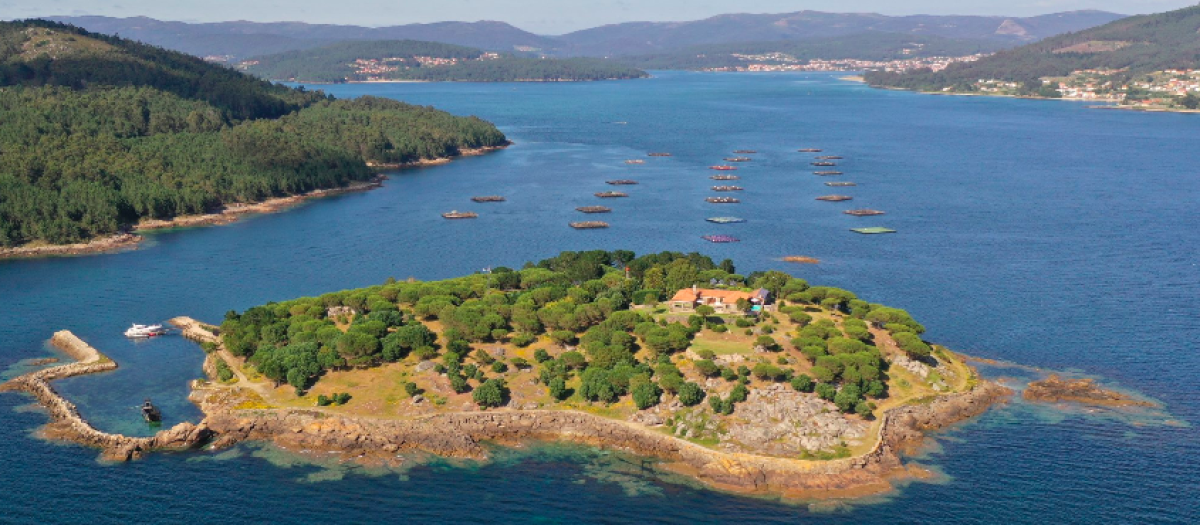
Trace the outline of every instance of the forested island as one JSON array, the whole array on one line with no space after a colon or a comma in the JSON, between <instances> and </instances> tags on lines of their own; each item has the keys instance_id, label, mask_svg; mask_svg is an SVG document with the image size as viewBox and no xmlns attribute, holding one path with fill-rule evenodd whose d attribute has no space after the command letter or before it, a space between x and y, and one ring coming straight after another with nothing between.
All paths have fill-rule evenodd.
<instances>
[{"instance_id":1,"label":"forested island","mask_svg":"<svg viewBox=\"0 0 1200 525\"><path fill-rule=\"evenodd\" d=\"M441 43L406 40L384 41L347 41L310 49L291 51L248 59L237 66L242 70L269 79L308 82L426 81L501 82L528 81L589 81L640 78L648 76L644 71L616 63L595 58L534 58L487 52L474 48Z\"/></svg>"},{"instance_id":2,"label":"forested island","mask_svg":"<svg viewBox=\"0 0 1200 525\"><path fill-rule=\"evenodd\" d=\"M1198 110L1200 104L1200 5L1164 13L1129 17L1099 27L1058 36L993 55L974 62L953 65L941 71L921 70L905 73L871 71L864 76L872 86L929 92L1112 101L1124 107L1167 110Z\"/></svg>"},{"instance_id":3,"label":"forested island","mask_svg":"<svg viewBox=\"0 0 1200 525\"><path fill-rule=\"evenodd\" d=\"M44 434L103 448L106 458L130 460L157 448L225 447L244 440L266 440L290 450L336 453L353 460L388 465L403 461L407 451L454 457L487 458L484 442L515 443L530 440L560 440L621 449L662 460L665 467L723 489L804 497L853 496L890 490L890 477L911 474L900 460L899 452L921 440L923 433L980 414L1012 392L982 378L957 354L922 340L923 326L902 310L864 301L845 289L816 286L778 271L738 274L732 261L717 263L703 255L666 252L641 256L625 251L569 252L519 269L495 268L489 273L431 282L398 281L229 312L218 327L181 317L171 321L205 349L207 379L193 384L193 399L206 414L200 424L182 423L151 438L133 438L97 432L49 386L52 379L113 369L116 365L67 332L56 334L55 343L81 361L20 376L2 388L31 391L50 409L54 421Z\"/></svg>"},{"instance_id":4,"label":"forested island","mask_svg":"<svg viewBox=\"0 0 1200 525\"><path fill-rule=\"evenodd\" d=\"M0 253L21 255L18 248L77 243L128 231L140 222L211 213L233 203L252 203L319 190L341 188L378 177L370 165L399 165L456 156L469 151L500 147L508 141L492 124L473 117L457 117L438 110L372 97L340 101L322 93L280 86L184 54L52 22L33 20L0 24L0 196Z\"/></svg>"}]
</instances>

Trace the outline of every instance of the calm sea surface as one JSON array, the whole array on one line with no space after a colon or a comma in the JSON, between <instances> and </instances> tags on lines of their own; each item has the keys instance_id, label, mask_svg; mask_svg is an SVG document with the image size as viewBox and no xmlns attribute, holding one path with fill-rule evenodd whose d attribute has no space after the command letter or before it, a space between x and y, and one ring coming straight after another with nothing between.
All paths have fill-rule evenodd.
<instances>
[{"instance_id":1,"label":"calm sea surface","mask_svg":"<svg viewBox=\"0 0 1200 525\"><path fill-rule=\"evenodd\" d=\"M1089 375L1164 402L1167 413L1127 417L1079 410L1067 413L1017 402L942 435L937 448L917 461L945 474L933 483L915 483L870 504L806 506L719 494L632 467L621 456L556 445L510 454L487 466L436 463L400 473L301 463L265 448L248 446L219 454L159 454L131 464L101 465L94 450L49 443L30 436L46 419L21 395L0 395L0 523L95 522L427 522L1060 523L1200 523L1200 140L1200 117L1087 109L1072 103L933 96L873 90L826 75L731 75L662 73L649 80L579 84L381 84L325 87L339 97L384 96L493 120L517 144L505 151L395 175L379 190L311 202L286 213L255 217L229 226L154 234L140 250L116 254L0 263L0 369L51 354L44 340L67 327L121 363L117 372L62 381L58 386L98 428L146 435L135 407L146 396L163 407L168 425L201 416L186 400L187 380L200 376L201 351L177 337L135 344L120 335L131 322L157 321L183 314L216 322L230 309L380 282L388 277L438 279L500 265L515 267L570 249L694 250L737 262L739 271L780 268L816 283L846 287L872 301L907 308L929 327L928 338L973 355ZM741 205L712 205L708 168L737 148L759 151L740 171ZM813 177L803 146L846 157L841 178ZM610 230L574 231L566 223L582 219L575 206L611 205ZM616 178L638 179L628 199L600 201L591 195ZM453 209L479 211L475 221L444 221L438 214ZM848 228L885 225L899 234L862 237ZM818 257L820 266L794 266L777 260L786 254ZM888 215L855 219L840 212L851 207L878 208ZM650 151L674 153L633 167L622 162ZM735 234L741 243L709 245L700 235ZM720 214L747 218L745 224L715 225L703 220ZM473 204L470 195L506 194L507 203ZM849 204L813 200L830 192L855 196ZM988 368L988 375L1026 377L1021 369ZM857 181L857 188L826 188L828 180Z\"/></svg>"}]
</instances>

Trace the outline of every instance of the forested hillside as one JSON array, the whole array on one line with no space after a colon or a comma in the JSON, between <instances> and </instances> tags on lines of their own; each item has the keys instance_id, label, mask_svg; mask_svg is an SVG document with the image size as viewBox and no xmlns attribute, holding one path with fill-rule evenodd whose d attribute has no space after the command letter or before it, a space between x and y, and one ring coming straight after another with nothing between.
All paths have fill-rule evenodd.
<instances>
[{"instance_id":1,"label":"forested hillside","mask_svg":"<svg viewBox=\"0 0 1200 525\"><path fill-rule=\"evenodd\" d=\"M627 66L595 59L553 59L525 58L484 52L480 49L430 42L401 40L397 41L348 41L315 48L252 58L243 64L246 71L269 79L320 82L387 80L462 81L551 81L568 80L577 81L634 78L646 76L644 72Z\"/></svg>"},{"instance_id":2,"label":"forested hillside","mask_svg":"<svg viewBox=\"0 0 1200 525\"><path fill-rule=\"evenodd\" d=\"M1160 14L1130 17L1100 27L1063 35L1000 53L973 63L952 66L940 72L919 71L903 75L879 72L867 74L867 79L872 85L927 91L946 89L967 92L977 90L975 83L982 78L1023 84L1025 93L1033 94L1042 89L1042 78L1066 76L1077 70L1121 70L1116 82L1146 73L1171 69L1200 69L1200 5Z\"/></svg>"},{"instance_id":3,"label":"forested hillside","mask_svg":"<svg viewBox=\"0 0 1200 525\"><path fill-rule=\"evenodd\" d=\"M372 177L366 161L398 163L456 155L462 149L501 145L506 138L488 122L384 99L335 100L323 94L278 86L189 56L49 22L0 23L0 197L0 247L37 241L56 244L76 242L120 231L144 218L163 218L210 211L226 203L255 201L323 188L332 188Z\"/></svg>"}]
</instances>

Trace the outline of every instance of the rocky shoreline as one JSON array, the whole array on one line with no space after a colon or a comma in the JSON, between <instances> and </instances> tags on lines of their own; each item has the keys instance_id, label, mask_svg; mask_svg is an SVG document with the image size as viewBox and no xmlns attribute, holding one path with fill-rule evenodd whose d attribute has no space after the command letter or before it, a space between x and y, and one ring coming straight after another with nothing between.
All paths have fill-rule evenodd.
<instances>
[{"instance_id":1,"label":"rocky shoreline","mask_svg":"<svg viewBox=\"0 0 1200 525\"><path fill-rule=\"evenodd\" d=\"M387 177L381 174L368 181L355 182L345 187L315 190L303 194L269 199L258 203L231 204L216 212L198 215L181 216L166 220L144 220L133 226L132 231L95 239L90 242L64 245L37 245L0 248L0 260L9 259L95 254L133 248L143 241L144 237L136 233L163 229L220 225L232 223L247 215L277 212L307 200L379 188ZM509 147L510 142L500 146L462 150L457 156L432 159L424 159L409 163L397 163L391 164L366 162L368 167L377 170L385 170L433 166L448 163L459 157L478 156Z\"/></svg>"},{"instance_id":2,"label":"rocky shoreline","mask_svg":"<svg viewBox=\"0 0 1200 525\"><path fill-rule=\"evenodd\" d=\"M1153 407L1153 403L1142 401L1121 393L1105 389L1097 385L1093 379L1082 379L1074 380L1061 378L1057 375L1053 374L1043 380L1031 382L1022 394L1026 400L1051 403L1062 402L1072 402L1086 405L1114 407L1132 406Z\"/></svg>"},{"instance_id":3,"label":"rocky shoreline","mask_svg":"<svg viewBox=\"0 0 1200 525\"><path fill-rule=\"evenodd\" d=\"M575 411L502 409L483 412L448 413L404 420L334 415L317 409L238 409L241 390L197 382L191 396L206 416L199 424L182 423L150 437L138 438L100 432L88 424L73 404L61 397L49 383L55 379L113 370L117 365L67 331L56 333L51 342L79 361L22 375L1 386L0 390L23 390L33 395L52 418L43 435L98 448L107 460L132 460L152 450L184 450L209 445L219 449L245 441L270 441L285 449L338 453L348 459L386 464L397 463L397 453L418 451L446 457L484 459L489 455L484 443L513 444L530 441L556 440L625 451L664 461L668 469L685 474L717 489L760 494L776 494L798 498L847 497L891 491L890 478L907 475L900 454L922 441L926 432L940 429L983 413L1012 394L1008 388L983 380L969 391L935 397L931 402L894 408L883 415L873 449L860 456L825 461L792 459L710 449L637 424ZM207 340L214 336L188 317L172 320L190 339Z\"/></svg>"}]
</instances>

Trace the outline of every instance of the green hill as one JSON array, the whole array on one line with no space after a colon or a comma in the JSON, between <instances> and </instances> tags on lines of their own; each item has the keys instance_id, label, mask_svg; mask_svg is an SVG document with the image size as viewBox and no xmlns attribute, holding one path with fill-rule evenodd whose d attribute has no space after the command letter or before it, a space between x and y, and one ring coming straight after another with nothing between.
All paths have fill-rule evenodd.
<instances>
[{"instance_id":1,"label":"green hill","mask_svg":"<svg viewBox=\"0 0 1200 525\"><path fill-rule=\"evenodd\" d=\"M25 21L0 24L0 247L35 242L58 244L76 242L120 231L145 218L158 219L210 211L230 202L252 202L319 189L339 187L373 177L366 162L399 163L456 155L461 149L503 145L506 137L487 122L385 99L336 100L321 93L283 87L183 54L46 21Z\"/></svg>"},{"instance_id":2,"label":"green hill","mask_svg":"<svg viewBox=\"0 0 1200 525\"><path fill-rule=\"evenodd\" d=\"M1044 87L1043 79L1068 76L1077 71L1096 70L1111 72L1107 77L1116 84L1122 84L1142 75L1167 70L1200 69L1200 5L1165 13L1126 18L1095 28L1053 37L1042 41L999 53L973 63L957 64L939 72L926 70L902 74L872 72L867 75L867 82L876 86L928 91L980 92L979 80L992 80L1019 84L1014 94L1055 96L1054 92Z\"/></svg>"},{"instance_id":3,"label":"green hill","mask_svg":"<svg viewBox=\"0 0 1200 525\"><path fill-rule=\"evenodd\" d=\"M595 59L580 58L566 59L545 59L486 53L479 49L447 44L407 40L388 41L347 41L311 49L292 51L249 59L239 66L251 73L268 79L319 82L333 82L385 80L460 81L582 81L636 78L647 76L645 72L627 66Z\"/></svg>"}]
</instances>

